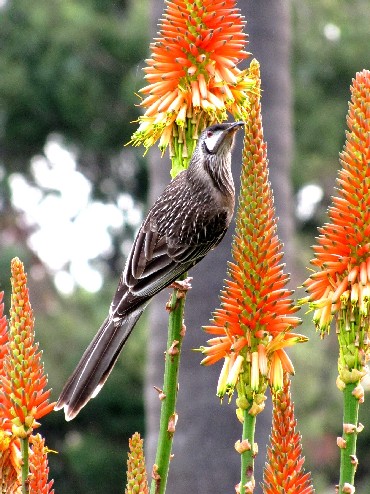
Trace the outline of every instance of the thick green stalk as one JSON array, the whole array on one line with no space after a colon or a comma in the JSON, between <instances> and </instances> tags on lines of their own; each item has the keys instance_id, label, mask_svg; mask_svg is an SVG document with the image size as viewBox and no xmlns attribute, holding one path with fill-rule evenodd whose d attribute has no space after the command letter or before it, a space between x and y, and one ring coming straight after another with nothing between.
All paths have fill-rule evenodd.
<instances>
[{"instance_id":1,"label":"thick green stalk","mask_svg":"<svg viewBox=\"0 0 370 494\"><path fill-rule=\"evenodd\" d=\"M345 442L341 447L340 470L340 484L339 493L343 492L343 488L344 484L354 485L354 481L357 464L356 449L358 420L359 404L359 400L353 393L354 390L359 383L347 383L343 391L344 410L343 417L344 430L343 431L343 438ZM354 425L352 428L350 424Z\"/></svg>"},{"instance_id":2,"label":"thick green stalk","mask_svg":"<svg viewBox=\"0 0 370 494\"><path fill-rule=\"evenodd\" d=\"M246 449L241 455L241 471L240 494L248 493L253 491L255 482L254 477L254 460L256 452L254 450L254 441L256 421L256 415L252 415L248 413L250 409L250 408L244 410L243 418L244 416L242 442L246 440L250 443L250 448L246 448Z\"/></svg>"},{"instance_id":3,"label":"thick green stalk","mask_svg":"<svg viewBox=\"0 0 370 494\"><path fill-rule=\"evenodd\" d=\"M176 404L178 389L178 378L182 340L184 335L183 330L183 316L187 289L175 288L168 307L170 312L169 317L167 348L165 362L165 367L163 391L161 404L160 427L155 464L153 468L153 478L150 491L151 494L164 494L166 489L173 438L177 419L176 410ZM186 273L181 278L183 281L186 277Z\"/></svg>"},{"instance_id":4,"label":"thick green stalk","mask_svg":"<svg viewBox=\"0 0 370 494\"><path fill-rule=\"evenodd\" d=\"M21 466L22 488L22 494L29 494L29 486L28 482L29 470L29 439L30 438L26 437L20 439L21 447L22 466Z\"/></svg>"}]
</instances>

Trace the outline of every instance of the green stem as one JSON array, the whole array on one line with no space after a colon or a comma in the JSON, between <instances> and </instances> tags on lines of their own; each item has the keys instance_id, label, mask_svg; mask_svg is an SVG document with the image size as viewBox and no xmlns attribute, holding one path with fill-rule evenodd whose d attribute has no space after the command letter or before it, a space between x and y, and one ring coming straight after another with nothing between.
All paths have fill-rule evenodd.
<instances>
[{"instance_id":1,"label":"green stem","mask_svg":"<svg viewBox=\"0 0 370 494\"><path fill-rule=\"evenodd\" d=\"M22 494L28 494L29 492L28 478L29 474L29 439L27 436L26 438L22 438L20 439L21 447L22 467L21 465L22 488Z\"/></svg>"},{"instance_id":2,"label":"green stem","mask_svg":"<svg viewBox=\"0 0 370 494\"><path fill-rule=\"evenodd\" d=\"M343 486L346 482L354 486L354 481L357 464L356 455L357 430L352 431L354 432L343 432L343 438L346 442L346 448L341 448L340 469L340 485L339 492L343 492ZM353 391L358 383L347 383L344 389L343 394L344 407L343 420L343 424L352 424L357 428L358 424L359 401L358 398L353 395Z\"/></svg>"},{"instance_id":3,"label":"green stem","mask_svg":"<svg viewBox=\"0 0 370 494\"><path fill-rule=\"evenodd\" d=\"M244 494L252 491L246 491L245 485L249 482L251 482L251 485L254 486L254 460L255 456L254 445L254 441L256 421L256 416L248 413L250 409L245 409L244 414L243 431L242 440L248 440L250 444L251 448L245 451L241 454L241 475L240 490L240 494Z\"/></svg>"},{"instance_id":4,"label":"green stem","mask_svg":"<svg viewBox=\"0 0 370 494\"><path fill-rule=\"evenodd\" d=\"M150 494L164 494L166 489L172 445L176 420L176 404L178 388L178 378L182 339L183 341L183 318L186 294L186 290L176 288L173 292L169 306L170 313L169 318L167 348L165 362L165 367L163 393L165 397L161 402L160 427L155 464L153 468L153 479L151 485ZM181 278L182 281L187 277L186 273Z\"/></svg>"}]
</instances>

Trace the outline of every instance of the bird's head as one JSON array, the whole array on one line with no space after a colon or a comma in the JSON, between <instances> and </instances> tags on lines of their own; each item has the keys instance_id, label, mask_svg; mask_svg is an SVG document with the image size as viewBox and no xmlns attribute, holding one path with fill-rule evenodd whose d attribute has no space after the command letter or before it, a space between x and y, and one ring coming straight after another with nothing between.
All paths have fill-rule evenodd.
<instances>
[{"instance_id":1,"label":"bird's head","mask_svg":"<svg viewBox=\"0 0 370 494\"><path fill-rule=\"evenodd\" d=\"M201 148L201 152L205 158L206 157L219 156L219 157L227 155L231 151L234 141L234 137L237 130L244 126L244 122L239 121L232 123L223 123L210 126L203 131L199 139L199 144Z\"/></svg>"},{"instance_id":2,"label":"bird's head","mask_svg":"<svg viewBox=\"0 0 370 494\"><path fill-rule=\"evenodd\" d=\"M213 125L205 129L201 134L189 165L187 175L189 182L210 186L233 198L234 196L234 189L233 180L231 172L231 151L234 143L234 139L236 131L244 126L244 122L239 121L232 123L222 123Z\"/></svg>"}]
</instances>

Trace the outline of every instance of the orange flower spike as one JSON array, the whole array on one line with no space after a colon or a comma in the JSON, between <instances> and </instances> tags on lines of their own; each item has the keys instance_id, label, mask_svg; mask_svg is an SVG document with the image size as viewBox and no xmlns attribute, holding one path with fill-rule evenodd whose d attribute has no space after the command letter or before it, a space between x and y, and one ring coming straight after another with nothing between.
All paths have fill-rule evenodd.
<instances>
[{"instance_id":1,"label":"orange flower spike","mask_svg":"<svg viewBox=\"0 0 370 494\"><path fill-rule=\"evenodd\" d=\"M172 0L167 3L158 36L150 46L152 56L146 60L145 77L150 84L140 90L144 97L140 104L146 111L139 119L139 127L132 137L132 144L137 145L143 144L148 149L169 127L171 138L159 141L163 152L169 143L172 154L178 143L179 127L190 128L189 139L197 139L197 135L207 126L226 119L226 112L230 112L236 118L243 120L247 118L249 92L254 89L255 81L248 76L248 71L236 68L239 61L248 57L249 53L245 49L247 42L247 35L243 32L244 22L235 0L217 2L194 0ZM185 158L191 156L194 143L187 142L188 153ZM179 105L179 96L186 102L186 106ZM174 118L169 121L169 114L174 114ZM182 119L186 107L186 120ZM181 118L177 116L183 107ZM147 125L148 121L157 126ZM155 119L159 111L161 117Z\"/></svg>"},{"instance_id":2,"label":"orange flower spike","mask_svg":"<svg viewBox=\"0 0 370 494\"><path fill-rule=\"evenodd\" d=\"M296 430L297 423L294 414L294 405L291 399L290 390L290 381L288 375L284 373L283 387L281 391L273 394L273 421L270 439L270 445L267 452L267 462L264 471L264 477L263 490L264 494L274 494L280 492L287 494L313 494L314 492L311 481L311 474L304 471L304 458L302 455L301 436Z\"/></svg>"},{"instance_id":3,"label":"orange flower spike","mask_svg":"<svg viewBox=\"0 0 370 494\"><path fill-rule=\"evenodd\" d=\"M30 437L31 446L30 465L29 490L30 493L45 494L54 494L54 490L52 488L54 482L53 480L49 481L48 479L49 471L47 453L48 455L48 450L45 446L45 442L41 435L39 434Z\"/></svg>"},{"instance_id":4,"label":"orange flower spike","mask_svg":"<svg viewBox=\"0 0 370 494\"><path fill-rule=\"evenodd\" d=\"M246 133L241 180L241 189L236 220L236 232L232 247L233 262L228 264L228 278L220 295L221 307L215 311L210 326L203 327L206 332L220 337L208 340L209 347L201 349L207 357L219 349L218 357L237 361L239 356L244 360L239 370L236 366L233 376L233 386L229 386L229 394L236 386L239 397L246 391L248 403L252 403L263 394L268 384L277 388L282 386L282 372L285 367L293 372L293 367L282 348L306 340L303 336L290 333L302 321L294 315L297 309L290 297L292 292L285 287L290 277L283 272L282 255L282 246L277 235L276 220L274 216L273 199L268 180L267 155L263 136L257 83L256 92L250 99L250 116L246 123ZM250 74L259 82L259 68L257 62L251 62ZM206 357L202 363L207 365L217 361ZM220 330L224 331L226 338L222 338ZM222 375L226 372L224 368L231 364L224 364ZM260 403L255 402L260 411Z\"/></svg>"},{"instance_id":5,"label":"orange flower spike","mask_svg":"<svg viewBox=\"0 0 370 494\"><path fill-rule=\"evenodd\" d=\"M311 262L317 269L304 284L309 295L310 308L318 309L323 298L330 298L329 306L325 303L315 316L316 327L324 336L329 330L331 321L335 316L340 326L346 317L357 321L360 327L370 325L367 320L370 304L367 295L370 289L370 218L368 213L370 206L370 176L369 171L370 147L368 138L370 125L370 71L366 70L356 74L351 89L351 100L347 120L349 130L343 151L340 155L341 170L338 175L338 196L333 198L328 212L329 222L319 229L320 234L314 248L315 256ZM348 290L350 297L342 297ZM323 277L317 278L318 273L323 273ZM364 353L369 353L367 347Z\"/></svg>"},{"instance_id":6,"label":"orange flower spike","mask_svg":"<svg viewBox=\"0 0 370 494\"><path fill-rule=\"evenodd\" d=\"M41 353L38 349L38 345L34 340L34 322L33 313L29 299L28 289L26 285L27 279L23 265L18 258L14 258L11 263L11 276L12 289L9 332L9 350L4 359L4 367L2 380L1 401L2 412L6 419L12 423L13 434L19 437L24 438L30 435L33 429L39 425L36 421L46 414L53 410L54 404L49 402L51 390L44 391L47 381L41 359Z\"/></svg>"}]
</instances>

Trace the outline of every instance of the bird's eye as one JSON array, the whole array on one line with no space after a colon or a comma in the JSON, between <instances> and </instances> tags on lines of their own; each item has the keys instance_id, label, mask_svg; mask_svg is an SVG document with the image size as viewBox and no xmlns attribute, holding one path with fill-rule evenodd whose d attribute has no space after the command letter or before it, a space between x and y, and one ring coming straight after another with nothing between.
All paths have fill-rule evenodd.
<instances>
[{"instance_id":1,"label":"bird's eye","mask_svg":"<svg viewBox=\"0 0 370 494\"><path fill-rule=\"evenodd\" d=\"M212 137L213 133L212 131L207 131L207 135L208 139L210 137Z\"/></svg>"}]
</instances>

